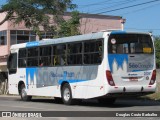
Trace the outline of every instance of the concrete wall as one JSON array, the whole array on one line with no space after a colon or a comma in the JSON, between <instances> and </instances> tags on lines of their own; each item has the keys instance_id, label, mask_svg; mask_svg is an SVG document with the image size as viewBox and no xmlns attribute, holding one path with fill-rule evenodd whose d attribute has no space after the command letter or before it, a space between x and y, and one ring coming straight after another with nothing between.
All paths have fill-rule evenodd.
<instances>
[{"instance_id":1,"label":"concrete wall","mask_svg":"<svg viewBox=\"0 0 160 120\"><path fill-rule=\"evenodd\" d=\"M7 21L1 25L0 26L0 31L5 30L8 28L8 21ZM5 18L6 14L7 13L0 13L0 21L1 21Z\"/></svg>"},{"instance_id":2,"label":"concrete wall","mask_svg":"<svg viewBox=\"0 0 160 120\"><path fill-rule=\"evenodd\" d=\"M8 54L8 45L0 45L0 56L4 56Z\"/></svg>"},{"instance_id":3,"label":"concrete wall","mask_svg":"<svg viewBox=\"0 0 160 120\"><path fill-rule=\"evenodd\" d=\"M102 30L115 29L122 29L121 20L112 19L108 19L92 18L83 18L82 17L81 22L80 30L82 34L93 32L97 32Z\"/></svg>"}]
</instances>

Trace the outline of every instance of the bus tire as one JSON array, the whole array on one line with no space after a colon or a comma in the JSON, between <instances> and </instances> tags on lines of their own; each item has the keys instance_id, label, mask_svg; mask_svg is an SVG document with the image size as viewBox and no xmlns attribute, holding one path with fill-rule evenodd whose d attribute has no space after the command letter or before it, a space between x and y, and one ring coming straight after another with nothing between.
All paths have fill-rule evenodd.
<instances>
[{"instance_id":1,"label":"bus tire","mask_svg":"<svg viewBox=\"0 0 160 120\"><path fill-rule=\"evenodd\" d=\"M21 90L20 94L22 102L23 101L30 101L32 97L33 96L28 96L26 90L25 85L23 83L21 86Z\"/></svg>"},{"instance_id":2,"label":"bus tire","mask_svg":"<svg viewBox=\"0 0 160 120\"><path fill-rule=\"evenodd\" d=\"M74 100L72 98L72 93L70 85L67 83L65 83L62 88L61 94L63 103L67 105L71 105L74 104Z\"/></svg>"},{"instance_id":3,"label":"bus tire","mask_svg":"<svg viewBox=\"0 0 160 120\"><path fill-rule=\"evenodd\" d=\"M99 98L98 101L100 104L105 105L113 105L115 103L116 99L117 98Z\"/></svg>"}]
</instances>

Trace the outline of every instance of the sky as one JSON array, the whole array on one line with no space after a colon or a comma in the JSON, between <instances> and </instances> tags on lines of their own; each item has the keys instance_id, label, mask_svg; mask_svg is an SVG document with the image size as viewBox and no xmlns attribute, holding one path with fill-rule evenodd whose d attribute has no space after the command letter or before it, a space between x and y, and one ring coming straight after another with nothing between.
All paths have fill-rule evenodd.
<instances>
[{"instance_id":1,"label":"sky","mask_svg":"<svg viewBox=\"0 0 160 120\"><path fill-rule=\"evenodd\" d=\"M154 35L160 35L160 0L73 0L71 1L79 7L76 8L79 12L93 14L111 15L116 16L120 16L125 19L126 19L126 22L124 26L124 30L137 31L150 32L150 30L153 34ZM2 5L6 3L6 0L0 0L0 5Z\"/></svg>"},{"instance_id":2,"label":"sky","mask_svg":"<svg viewBox=\"0 0 160 120\"><path fill-rule=\"evenodd\" d=\"M126 18L126 22L124 26L124 30L137 31L141 31L145 32L152 31L153 35L160 35L160 0L73 0L73 3L77 4L78 6L77 10L83 13L98 14L109 15L118 16L122 16L125 20Z\"/></svg>"}]
</instances>

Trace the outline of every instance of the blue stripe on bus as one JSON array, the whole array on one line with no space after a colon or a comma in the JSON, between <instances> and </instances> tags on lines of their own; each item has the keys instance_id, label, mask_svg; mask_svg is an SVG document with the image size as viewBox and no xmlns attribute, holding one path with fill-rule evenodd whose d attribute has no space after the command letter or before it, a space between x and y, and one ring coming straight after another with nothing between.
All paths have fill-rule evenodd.
<instances>
[{"instance_id":1,"label":"blue stripe on bus","mask_svg":"<svg viewBox=\"0 0 160 120\"><path fill-rule=\"evenodd\" d=\"M37 77L38 69L37 68L26 68L26 84L27 86L26 87L28 89L28 84L29 84L29 82L30 82L30 85L32 83L34 84L34 76ZM29 77L30 77L30 78ZM29 81L30 80L30 81Z\"/></svg>"},{"instance_id":2,"label":"blue stripe on bus","mask_svg":"<svg viewBox=\"0 0 160 120\"><path fill-rule=\"evenodd\" d=\"M58 81L59 86L60 84L61 86L62 82L75 83L80 82L89 81L87 80L75 79L67 79L69 80L63 79L65 80L61 79Z\"/></svg>"},{"instance_id":3,"label":"blue stripe on bus","mask_svg":"<svg viewBox=\"0 0 160 120\"><path fill-rule=\"evenodd\" d=\"M125 60L128 64L128 54L108 54L108 59L111 72L113 72L113 62L115 61L117 64L117 68L123 68L123 63Z\"/></svg>"},{"instance_id":4,"label":"blue stripe on bus","mask_svg":"<svg viewBox=\"0 0 160 120\"><path fill-rule=\"evenodd\" d=\"M111 33L112 35L117 34L126 34L128 32L122 31L118 30L120 31L112 31Z\"/></svg>"},{"instance_id":5,"label":"blue stripe on bus","mask_svg":"<svg viewBox=\"0 0 160 120\"><path fill-rule=\"evenodd\" d=\"M26 43L26 47L32 47L40 45L38 44L40 43L36 41L34 42L30 42Z\"/></svg>"}]
</instances>

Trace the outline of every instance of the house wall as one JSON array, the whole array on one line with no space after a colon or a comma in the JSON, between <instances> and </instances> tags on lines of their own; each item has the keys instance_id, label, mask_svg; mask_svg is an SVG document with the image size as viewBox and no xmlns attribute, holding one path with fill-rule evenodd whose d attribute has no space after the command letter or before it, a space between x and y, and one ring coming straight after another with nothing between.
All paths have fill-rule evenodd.
<instances>
[{"instance_id":1,"label":"house wall","mask_svg":"<svg viewBox=\"0 0 160 120\"><path fill-rule=\"evenodd\" d=\"M117 19L119 20L113 19L107 19L91 18L83 18L82 17L81 22L80 30L82 34L93 32L97 32L102 30L115 29L122 29L121 20Z\"/></svg>"},{"instance_id":2,"label":"house wall","mask_svg":"<svg viewBox=\"0 0 160 120\"><path fill-rule=\"evenodd\" d=\"M0 26L0 31L5 30L8 28L8 21L7 21L1 25ZM6 13L0 13L0 21L4 19L6 15Z\"/></svg>"}]
</instances>

